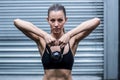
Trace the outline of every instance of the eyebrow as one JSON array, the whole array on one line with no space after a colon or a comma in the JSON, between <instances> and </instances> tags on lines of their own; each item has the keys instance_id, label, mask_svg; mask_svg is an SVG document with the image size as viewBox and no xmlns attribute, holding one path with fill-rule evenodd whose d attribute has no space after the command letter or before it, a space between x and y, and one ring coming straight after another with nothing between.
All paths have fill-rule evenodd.
<instances>
[{"instance_id":1,"label":"eyebrow","mask_svg":"<svg viewBox=\"0 0 120 80\"><path fill-rule=\"evenodd\" d=\"M63 17L59 17L61 18L56 18L58 19L63 19ZM52 17L51 17L48 18L52 19L56 19Z\"/></svg>"}]
</instances>

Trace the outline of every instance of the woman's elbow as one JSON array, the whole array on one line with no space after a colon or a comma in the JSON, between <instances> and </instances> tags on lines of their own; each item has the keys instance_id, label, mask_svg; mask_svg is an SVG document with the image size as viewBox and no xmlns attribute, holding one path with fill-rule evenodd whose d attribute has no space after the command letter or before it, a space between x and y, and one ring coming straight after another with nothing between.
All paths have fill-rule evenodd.
<instances>
[{"instance_id":1,"label":"woman's elbow","mask_svg":"<svg viewBox=\"0 0 120 80\"><path fill-rule=\"evenodd\" d=\"M100 18L96 18L98 17L94 18L95 21L98 26L100 23Z\"/></svg>"},{"instance_id":2,"label":"woman's elbow","mask_svg":"<svg viewBox=\"0 0 120 80\"><path fill-rule=\"evenodd\" d=\"M14 19L13 23L14 21L14 25L17 25L20 20L21 19Z\"/></svg>"}]
</instances>

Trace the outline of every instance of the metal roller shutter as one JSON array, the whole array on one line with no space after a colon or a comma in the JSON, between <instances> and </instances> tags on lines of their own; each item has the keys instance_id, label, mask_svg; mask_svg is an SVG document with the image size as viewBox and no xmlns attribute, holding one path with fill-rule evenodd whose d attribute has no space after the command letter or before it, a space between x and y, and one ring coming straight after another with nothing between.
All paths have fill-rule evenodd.
<instances>
[{"instance_id":1,"label":"metal roller shutter","mask_svg":"<svg viewBox=\"0 0 120 80\"><path fill-rule=\"evenodd\" d=\"M73 28L80 24L82 22L86 20L90 19L94 17L98 17L101 19L101 23L97 29L93 31L90 35L80 42L76 53L75 60L72 73L74 75L80 75L78 74L87 75L94 75L103 76L104 68L103 70L104 56L104 50L103 39L104 35L103 28L104 30L103 23L103 13L104 5L103 0L63 0L65 1L61 0L60 1L56 0L48 0L44 1L40 0L1 0L0 3L0 74L43 74L43 68L41 62L39 53L36 45L33 41L28 38L17 29L15 27L13 24L13 20L17 18L20 18L31 22L40 28L48 32L49 32L50 29L48 24L46 20L48 7L54 3L60 3L65 6L67 13L68 21L65 26L66 31L68 31Z\"/></svg>"}]
</instances>

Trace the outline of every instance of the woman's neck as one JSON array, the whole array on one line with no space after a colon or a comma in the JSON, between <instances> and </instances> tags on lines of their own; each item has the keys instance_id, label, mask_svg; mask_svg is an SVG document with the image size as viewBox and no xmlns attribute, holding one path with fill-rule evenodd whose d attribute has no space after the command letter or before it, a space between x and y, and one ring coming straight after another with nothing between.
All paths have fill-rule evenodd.
<instances>
[{"instance_id":1,"label":"woman's neck","mask_svg":"<svg viewBox=\"0 0 120 80\"><path fill-rule=\"evenodd\" d=\"M59 38L65 33L63 32L59 33L51 33L52 36L57 39L61 39Z\"/></svg>"}]
</instances>

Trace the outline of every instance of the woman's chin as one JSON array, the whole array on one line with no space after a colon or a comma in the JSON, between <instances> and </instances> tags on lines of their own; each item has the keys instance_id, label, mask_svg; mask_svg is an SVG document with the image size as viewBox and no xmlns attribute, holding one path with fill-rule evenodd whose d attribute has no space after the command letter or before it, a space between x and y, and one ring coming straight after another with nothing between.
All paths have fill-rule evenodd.
<instances>
[{"instance_id":1,"label":"woman's chin","mask_svg":"<svg viewBox=\"0 0 120 80\"><path fill-rule=\"evenodd\" d=\"M59 34L61 32L59 31L54 31L55 34Z\"/></svg>"},{"instance_id":2,"label":"woman's chin","mask_svg":"<svg viewBox=\"0 0 120 80\"><path fill-rule=\"evenodd\" d=\"M54 34L59 34L59 32L54 32Z\"/></svg>"}]
</instances>

